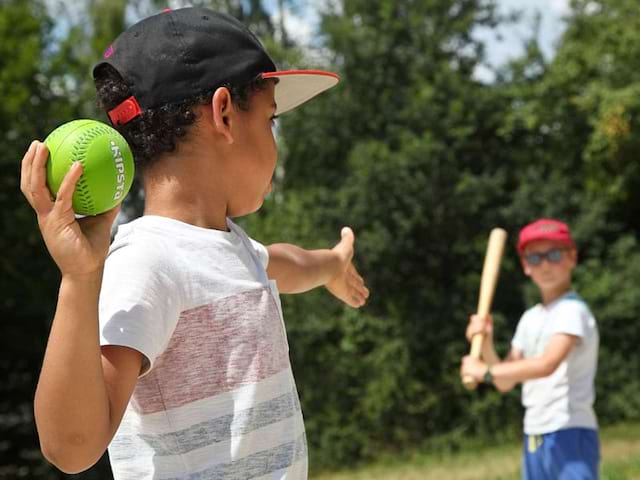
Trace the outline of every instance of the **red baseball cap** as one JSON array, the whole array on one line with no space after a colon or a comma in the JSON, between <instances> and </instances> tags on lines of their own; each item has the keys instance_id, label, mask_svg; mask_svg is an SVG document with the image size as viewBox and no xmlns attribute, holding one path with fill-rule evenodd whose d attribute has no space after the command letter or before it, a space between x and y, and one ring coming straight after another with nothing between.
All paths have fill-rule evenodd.
<instances>
[{"instance_id":1,"label":"red baseball cap","mask_svg":"<svg viewBox=\"0 0 640 480\"><path fill-rule=\"evenodd\" d=\"M523 253L524 249L527 244L537 240L548 240L560 242L570 247L575 248L575 243L572 237L568 225L557 220L551 219L539 219L523 227L519 233L517 248L519 254Z\"/></svg>"}]
</instances>

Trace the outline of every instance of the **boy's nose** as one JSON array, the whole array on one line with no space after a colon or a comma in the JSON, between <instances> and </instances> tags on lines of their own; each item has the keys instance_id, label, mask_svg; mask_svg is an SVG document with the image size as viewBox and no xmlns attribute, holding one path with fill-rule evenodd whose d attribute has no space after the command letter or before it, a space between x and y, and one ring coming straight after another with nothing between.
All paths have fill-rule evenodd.
<instances>
[{"instance_id":1,"label":"boy's nose","mask_svg":"<svg viewBox=\"0 0 640 480\"><path fill-rule=\"evenodd\" d=\"M542 270L548 270L551 266L551 262L546 258L542 258L540 263L538 264L538 268Z\"/></svg>"}]
</instances>

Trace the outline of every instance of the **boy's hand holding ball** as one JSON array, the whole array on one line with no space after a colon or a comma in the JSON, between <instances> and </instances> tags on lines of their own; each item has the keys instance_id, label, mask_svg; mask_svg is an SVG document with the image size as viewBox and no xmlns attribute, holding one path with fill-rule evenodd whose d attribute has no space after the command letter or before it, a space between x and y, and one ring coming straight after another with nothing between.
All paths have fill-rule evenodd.
<instances>
[{"instance_id":1,"label":"boy's hand holding ball","mask_svg":"<svg viewBox=\"0 0 640 480\"><path fill-rule=\"evenodd\" d=\"M47 183L53 196L56 196L64 178L74 162L80 162L84 170L77 183L73 196L73 208L76 214L85 215L97 215L110 210L122 202L133 182L134 170L133 156L125 139L112 127L94 120L75 120L62 125L55 129L44 141L49 150L50 156L47 166Z\"/></svg>"},{"instance_id":2,"label":"boy's hand holding ball","mask_svg":"<svg viewBox=\"0 0 640 480\"><path fill-rule=\"evenodd\" d=\"M100 272L105 259L110 241L110 230L119 209L113 208L120 204L130 189L133 179L133 156L124 138L112 128L99 122L91 120L77 120L60 126L49 135L44 143L33 141L22 161L21 174L21 190L37 214L39 226L48 249L63 275L85 275ZM76 220L76 214L89 216L80 220Z\"/></svg>"}]
</instances>

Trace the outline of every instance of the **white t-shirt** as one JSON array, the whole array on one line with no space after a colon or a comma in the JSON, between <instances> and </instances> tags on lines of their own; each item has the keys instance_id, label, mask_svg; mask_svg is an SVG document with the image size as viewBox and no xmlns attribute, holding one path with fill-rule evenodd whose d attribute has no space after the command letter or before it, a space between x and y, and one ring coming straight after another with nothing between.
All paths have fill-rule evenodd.
<instances>
[{"instance_id":1,"label":"white t-shirt","mask_svg":"<svg viewBox=\"0 0 640 480\"><path fill-rule=\"evenodd\" d=\"M100 300L101 345L124 345L141 352L145 359L143 370L121 424L108 450L115 479L307 479L307 447L301 410L289 360L287 340L276 285L266 275L267 251L264 246L249 239L239 227L228 220L229 232L201 228L164 217L145 216L119 228L106 262Z\"/></svg>"},{"instance_id":2,"label":"white t-shirt","mask_svg":"<svg viewBox=\"0 0 640 480\"><path fill-rule=\"evenodd\" d=\"M574 292L569 292L548 305L539 304L526 311L521 318L512 341L512 347L523 352L525 358L535 357L541 355L554 334L569 334L578 337L576 345L551 375L543 378L525 381L522 388L522 403L526 410L524 421L524 433L534 435L554 432L562 429L580 427L597 429L597 420L593 408L595 396L594 387L594 380L597 368L599 337L596 321L585 302Z\"/></svg>"}]
</instances>

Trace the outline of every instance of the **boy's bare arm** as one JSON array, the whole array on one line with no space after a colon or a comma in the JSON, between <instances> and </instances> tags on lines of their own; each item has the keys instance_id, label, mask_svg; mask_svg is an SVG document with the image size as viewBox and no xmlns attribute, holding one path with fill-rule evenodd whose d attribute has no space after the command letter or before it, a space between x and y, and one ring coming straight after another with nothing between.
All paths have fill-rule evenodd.
<instances>
[{"instance_id":1,"label":"boy's bare arm","mask_svg":"<svg viewBox=\"0 0 640 480\"><path fill-rule=\"evenodd\" d=\"M306 250L291 244L280 243L267 246L269 258L267 269L269 278L276 280L281 293L301 293L326 284L338 269L340 261L337 255L331 249Z\"/></svg>"},{"instance_id":2,"label":"boy's bare arm","mask_svg":"<svg viewBox=\"0 0 640 480\"><path fill-rule=\"evenodd\" d=\"M545 351L537 357L523 358L521 352L515 351L503 362L493 365L491 369L494 384L500 391L507 391L513 388L516 384L524 381L548 376L553 373L567 356L577 343L578 337L566 334L555 334L551 339ZM466 356L463 360L462 373L471 375L480 380L484 377L488 366L486 363L478 361Z\"/></svg>"},{"instance_id":3,"label":"boy's bare arm","mask_svg":"<svg viewBox=\"0 0 640 480\"><path fill-rule=\"evenodd\" d=\"M76 473L87 469L100 459L116 431L139 375L142 360L139 352L123 347L104 347L101 352L99 337L97 302L101 280L98 274L78 277L67 276L62 279L57 307L37 388L34 404L36 424L43 453L49 461L67 473Z\"/></svg>"},{"instance_id":4,"label":"boy's bare arm","mask_svg":"<svg viewBox=\"0 0 640 480\"><path fill-rule=\"evenodd\" d=\"M566 334L554 334L550 340L548 345L543 353L537 357L525 358L502 363L493 367L492 372L494 379L517 382L545 377L551 375L574 347L577 341L578 337Z\"/></svg>"},{"instance_id":5,"label":"boy's bare arm","mask_svg":"<svg viewBox=\"0 0 640 480\"><path fill-rule=\"evenodd\" d=\"M365 303L369 293L362 278L352 264L354 236L352 230L344 227L341 240L333 249L311 250L305 250L292 244L274 244L267 247L269 254L269 260L267 271L269 277L277 281L279 290L283 293L301 293L320 286L325 286L332 294L352 307L360 307Z\"/></svg>"},{"instance_id":6,"label":"boy's bare arm","mask_svg":"<svg viewBox=\"0 0 640 480\"><path fill-rule=\"evenodd\" d=\"M43 143L34 141L21 162L21 190L37 214L38 222L45 243L62 275L58 303L34 402L36 422L43 454L65 472L77 472L87 468L100 458L118 425L136 380L141 364L140 354L121 348L101 355L98 330L98 300L103 268L109 245L111 227L118 210L76 221L72 207L72 197L75 186L82 172L81 164L73 165L59 189L57 198L53 200L46 185L46 166L48 151Z\"/></svg>"},{"instance_id":7,"label":"boy's bare arm","mask_svg":"<svg viewBox=\"0 0 640 480\"><path fill-rule=\"evenodd\" d=\"M483 361L490 365L492 365L502 362L495 350L493 338L493 320L490 314L484 318L476 314L472 314L469 319L469 323L466 330L466 337L469 342L472 342L473 337L477 334L483 334L483 340L481 357Z\"/></svg>"},{"instance_id":8,"label":"boy's bare arm","mask_svg":"<svg viewBox=\"0 0 640 480\"><path fill-rule=\"evenodd\" d=\"M493 320L490 314L485 319L475 314L470 316L469 322L466 332L466 337L470 343L474 335L480 333L484 335L481 358L483 362L480 362L484 368L481 372L482 377L476 379L480 381L483 380L486 369L504 362L509 362L523 358L522 352L513 347L503 361L496 352L493 339ZM514 388L517 383L509 380L498 379L494 378L493 382L497 389L503 392L509 391ZM463 362L462 371L465 371L469 364L476 365L465 359Z\"/></svg>"},{"instance_id":9,"label":"boy's bare arm","mask_svg":"<svg viewBox=\"0 0 640 480\"><path fill-rule=\"evenodd\" d=\"M492 365L500 363L502 361L499 356L495 350L495 349L492 337L489 339L485 339L485 342L483 343L482 358L487 364Z\"/></svg>"},{"instance_id":10,"label":"boy's bare arm","mask_svg":"<svg viewBox=\"0 0 640 480\"><path fill-rule=\"evenodd\" d=\"M503 393L512 390L519 382L507 379L493 377L493 383L496 388ZM497 362L494 364L490 364L491 366L496 365L500 363L505 363L517 361L522 360L524 356L522 351L514 348L512 348L509 353L504 360Z\"/></svg>"}]
</instances>

